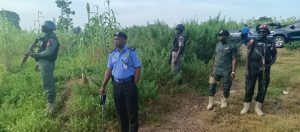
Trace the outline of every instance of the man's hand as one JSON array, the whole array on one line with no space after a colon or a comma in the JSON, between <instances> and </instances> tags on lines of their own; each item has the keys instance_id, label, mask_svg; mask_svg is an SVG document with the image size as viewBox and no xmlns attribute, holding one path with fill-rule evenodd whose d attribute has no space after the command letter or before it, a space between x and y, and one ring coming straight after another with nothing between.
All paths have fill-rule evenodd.
<instances>
[{"instance_id":1,"label":"man's hand","mask_svg":"<svg viewBox=\"0 0 300 132\"><path fill-rule=\"evenodd\" d=\"M232 72L230 76L231 80L233 81L235 78L235 72Z\"/></svg>"},{"instance_id":2,"label":"man's hand","mask_svg":"<svg viewBox=\"0 0 300 132\"><path fill-rule=\"evenodd\" d=\"M252 38L248 43L248 45L253 45L255 41L256 40Z\"/></svg>"},{"instance_id":3,"label":"man's hand","mask_svg":"<svg viewBox=\"0 0 300 132\"><path fill-rule=\"evenodd\" d=\"M99 93L100 95L104 95L106 92L106 88L103 86L101 86L100 90L99 88Z\"/></svg>"},{"instance_id":4,"label":"man's hand","mask_svg":"<svg viewBox=\"0 0 300 132\"><path fill-rule=\"evenodd\" d=\"M35 71L38 72L40 71L39 66L39 64L36 64L35 67Z\"/></svg>"},{"instance_id":5,"label":"man's hand","mask_svg":"<svg viewBox=\"0 0 300 132\"><path fill-rule=\"evenodd\" d=\"M139 82L141 77L141 67L140 67L136 69L134 77L134 81L135 85L138 85Z\"/></svg>"},{"instance_id":6,"label":"man's hand","mask_svg":"<svg viewBox=\"0 0 300 132\"><path fill-rule=\"evenodd\" d=\"M177 65L178 61L178 52L176 53L174 59L175 57L174 64Z\"/></svg>"},{"instance_id":7,"label":"man's hand","mask_svg":"<svg viewBox=\"0 0 300 132\"><path fill-rule=\"evenodd\" d=\"M105 73L104 80L103 78L103 83L99 90L99 94L102 95L106 93L106 87L109 80L112 75L112 69L107 69Z\"/></svg>"},{"instance_id":8,"label":"man's hand","mask_svg":"<svg viewBox=\"0 0 300 132\"><path fill-rule=\"evenodd\" d=\"M177 65L177 59L174 60L174 65Z\"/></svg>"},{"instance_id":9,"label":"man's hand","mask_svg":"<svg viewBox=\"0 0 300 132\"><path fill-rule=\"evenodd\" d=\"M139 81L140 80L135 79L134 81L135 85L138 85Z\"/></svg>"},{"instance_id":10,"label":"man's hand","mask_svg":"<svg viewBox=\"0 0 300 132\"><path fill-rule=\"evenodd\" d=\"M34 58L36 58L38 54L39 53L30 52L29 55Z\"/></svg>"}]
</instances>

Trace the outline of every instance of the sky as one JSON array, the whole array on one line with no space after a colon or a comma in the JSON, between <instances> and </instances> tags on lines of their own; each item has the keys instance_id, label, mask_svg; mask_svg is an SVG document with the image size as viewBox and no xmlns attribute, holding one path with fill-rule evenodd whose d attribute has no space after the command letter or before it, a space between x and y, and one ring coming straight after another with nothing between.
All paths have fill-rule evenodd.
<instances>
[{"instance_id":1,"label":"sky","mask_svg":"<svg viewBox=\"0 0 300 132\"><path fill-rule=\"evenodd\" d=\"M152 23L157 20L162 20L171 26L187 20L196 20L200 22L207 20L211 17L216 17L220 11L222 16L223 17L234 20L239 21L251 18L257 18L262 16L266 16L280 18L286 18L294 16L299 18L299 9L300 1L296 0L110 0L110 7L116 12L116 16L122 27L126 27L134 25L144 25L148 23ZM20 24L23 29L30 30L39 24L35 22L38 18L38 11L42 12L41 22L45 20L51 20L54 18L58 18L60 11L56 5L54 0L0 0L0 9L3 9L15 12L19 14L21 19ZM82 26L87 22L86 3L89 2L91 6L91 11L96 12L96 4L99 8L99 12L104 11L105 9L104 4L104 0L72 0L71 9L75 10L75 16L72 16L74 24L74 26Z\"/></svg>"}]
</instances>

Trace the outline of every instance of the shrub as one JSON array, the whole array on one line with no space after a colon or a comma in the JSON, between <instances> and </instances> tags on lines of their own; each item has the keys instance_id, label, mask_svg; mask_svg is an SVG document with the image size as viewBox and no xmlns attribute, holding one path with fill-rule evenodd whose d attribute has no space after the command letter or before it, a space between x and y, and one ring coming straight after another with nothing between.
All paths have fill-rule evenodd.
<instances>
[{"instance_id":1,"label":"shrub","mask_svg":"<svg viewBox=\"0 0 300 132\"><path fill-rule=\"evenodd\" d=\"M289 44L285 44L287 45L283 46L289 50L294 50L300 48L300 42L298 41L294 41L296 42L292 42Z\"/></svg>"}]
</instances>

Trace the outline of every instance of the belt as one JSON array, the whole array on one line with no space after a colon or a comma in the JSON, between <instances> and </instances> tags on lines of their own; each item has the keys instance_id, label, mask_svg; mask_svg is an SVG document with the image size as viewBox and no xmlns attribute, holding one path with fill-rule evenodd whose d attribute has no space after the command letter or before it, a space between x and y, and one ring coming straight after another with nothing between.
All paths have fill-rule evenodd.
<instances>
[{"instance_id":1,"label":"belt","mask_svg":"<svg viewBox=\"0 0 300 132\"><path fill-rule=\"evenodd\" d=\"M133 77L134 78L132 75L131 77L124 79L115 79L114 77L114 82L119 83L125 83L133 81Z\"/></svg>"}]
</instances>

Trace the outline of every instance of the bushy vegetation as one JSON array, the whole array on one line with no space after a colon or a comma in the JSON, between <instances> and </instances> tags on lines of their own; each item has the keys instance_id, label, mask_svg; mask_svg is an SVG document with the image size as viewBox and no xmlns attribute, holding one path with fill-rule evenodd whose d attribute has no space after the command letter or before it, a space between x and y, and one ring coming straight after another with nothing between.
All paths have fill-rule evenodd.
<instances>
[{"instance_id":1,"label":"bushy vegetation","mask_svg":"<svg viewBox=\"0 0 300 132\"><path fill-rule=\"evenodd\" d=\"M286 44L283 46L289 50L293 50L298 49L300 48L300 42L298 41L294 41L296 42L292 42L288 44Z\"/></svg>"},{"instance_id":2,"label":"bushy vegetation","mask_svg":"<svg viewBox=\"0 0 300 132\"><path fill-rule=\"evenodd\" d=\"M34 72L34 67L35 63L33 59L29 60L23 69L18 69L24 52L35 38L34 32L26 32L16 28L9 23L5 18L0 17L0 86L0 131L86 131L115 130L117 125L117 118L111 94L111 86L109 86L107 107L106 105L104 124L101 118L101 110L99 99L98 91L106 66L108 53L113 49L112 40L112 36L115 31L124 30L129 36L128 42L129 46L137 48L137 51L142 62L142 80L139 85L140 105L140 119L144 121L150 120L154 115L151 114L152 105L159 98L159 94L172 94L184 91L194 91L200 94L206 94L208 75L211 70L211 59L214 53L214 48L217 41L215 34L221 29L237 29L241 27L242 23L220 19L220 16L201 23L194 21L190 21L184 22L188 39L184 55L183 76L184 85L178 86L174 82L174 78L170 71L170 67L168 63L168 59L171 46L175 33L174 29L163 22L159 21L143 26L137 26L121 29L115 17L113 10L109 9L109 4L106 12L100 13L90 19L83 32L76 34L65 32L57 31L57 35L61 44L59 55L55 72L56 76L57 96L56 105L56 113L54 117L46 117L44 110L46 106L46 100L44 96L39 73Z\"/></svg>"}]
</instances>

